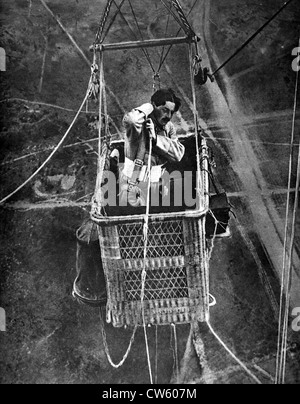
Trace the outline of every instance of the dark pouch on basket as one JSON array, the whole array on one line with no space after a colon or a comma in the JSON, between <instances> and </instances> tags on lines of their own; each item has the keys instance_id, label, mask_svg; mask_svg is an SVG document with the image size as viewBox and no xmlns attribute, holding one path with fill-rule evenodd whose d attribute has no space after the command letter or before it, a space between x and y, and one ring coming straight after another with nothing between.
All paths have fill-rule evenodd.
<instances>
[{"instance_id":1,"label":"dark pouch on basket","mask_svg":"<svg viewBox=\"0 0 300 404\"><path fill-rule=\"evenodd\" d=\"M214 194L210 196L209 205L209 211L206 217L206 236L211 237L226 232L230 217L231 206L228 199L227 195L224 191L224 193L220 193Z\"/></svg>"}]
</instances>

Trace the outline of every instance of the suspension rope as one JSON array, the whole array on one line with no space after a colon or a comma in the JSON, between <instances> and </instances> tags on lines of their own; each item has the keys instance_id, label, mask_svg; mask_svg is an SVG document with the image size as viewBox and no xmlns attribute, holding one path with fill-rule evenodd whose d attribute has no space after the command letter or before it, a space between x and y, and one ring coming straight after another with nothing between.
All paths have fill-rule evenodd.
<instances>
[{"instance_id":1,"label":"suspension rope","mask_svg":"<svg viewBox=\"0 0 300 404\"><path fill-rule=\"evenodd\" d=\"M150 383L153 384L153 379L151 365L149 349L148 339L145 318L144 304L146 276L147 276L146 264L148 244L149 217L150 211L150 203L151 181L151 161L152 157L153 141L151 135L149 138L149 145L148 168L148 173L149 171L147 187L146 204L146 212L144 216L143 236L144 240L143 263L143 267L141 277L141 307L143 323L143 327L145 339L147 357L148 369L149 369Z\"/></svg>"},{"instance_id":2,"label":"suspension rope","mask_svg":"<svg viewBox=\"0 0 300 404\"><path fill-rule=\"evenodd\" d=\"M195 34L187 20L187 19L184 14L182 7L180 5L177 0L175 1L167 1L172 4L167 4L166 0L161 0L162 3L165 7L172 15L174 18L189 37L191 37L195 36ZM172 6L175 8L179 16L173 11Z\"/></svg>"},{"instance_id":3,"label":"suspension rope","mask_svg":"<svg viewBox=\"0 0 300 404\"><path fill-rule=\"evenodd\" d=\"M139 41L139 39L127 20L121 10L120 11L120 15L123 20L128 27L135 38L136 41ZM156 73L154 68L150 57L149 54L144 47L141 47L141 49L144 54L144 55L148 61L149 64L154 74L155 73Z\"/></svg>"},{"instance_id":4,"label":"suspension rope","mask_svg":"<svg viewBox=\"0 0 300 404\"><path fill-rule=\"evenodd\" d=\"M164 57L165 46L163 46L160 58L159 66L157 72L158 74L160 70L163 63ZM167 34L170 20L170 12L168 15L167 24L166 22L165 36L166 38Z\"/></svg>"},{"instance_id":5,"label":"suspension rope","mask_svg":"<svg viewBox=\"0 0 300 404\"><path fill-rule=\"evenodd\" d=\"M158 71L158 74L159 72L170 52L173 46L173 44L171 44L168 49L163 59L160 64ZM195 1L188 14L187 13L187 18L190 15L196 5L198 1L199 0L195 0ZM175 37L178 37L179 34L182 29L182 27L181 26L177 32Z\"/></svg>"},{"instance_id":6,"label":"suspension rope","mask_svg":"<svg viewBox=\"0 0 300 404\"><path fill-rule=\"evenodd\" d=\"M150 65L154 74L154 82L157 77L159 80L159 76L158 72L156 72L151 60L150 56L146 48L144 49L145 53L145 54ZM137 18L132 5L131 0L128 0L130 5L131 10L137 27L142 40L144 40L144 38L138 22L137 19ZM155 82L153 86L153 87L155 91ZM160 88L160 85L159 86Z\"/></svg>"},{"instance_id":7,"label":"suspension rope","mask_svg":"<svg viewBox=\"0 0 300 404\"><path fill-rule=\"evenodd\" d=\"M231 55L221 66L216 69L214 73L212 73L212 76L214 76L222 69L236 56L251 42L272 22L293 0L289 0L284 3L284 4L272 17L255 32L248 40Z\"/></svg>"},{"instance_id":8,"label":"suspension rope","mask_svg":"<svg viewBox=\"0 0 300 404\"><path fill-rule=\"evenodd\" d=\"M196 35L188 21L186 16L181 5L178 0L172 0L172 4L173 6L176 10L181 20L183 25L184 25L185 29L187 35L192 37L196 36Z\"/></svg>"},{"instance_id":9,"label":"suspension rope","mask_svg":"<svg viewBox=\"0 0 300 404\"><path fill-rule=\"evenodd\" d=\"M114 3L117 8L116 12L112 18L110 23L105 32L102 38L102 42L104 41L108 34L112 26L115 21L115 20L120 12L121 8L123 5L125 1L126 0L122 0L122 1L119 6L114 0Z\"/></svg>"},{"instance_id":10,"label":"suspension rope","mask_svg":"<svg viewBox=\"0 0 300 404\"><path fill-rule=\"evenodd\" d=\"M179 369L178 352L178 346L177 335L176 324L172 323L171 326L173 331L174 339L174 346L173 350L174 358L174 362L176 374L176 381L178 384L179 380Z\"/></svg>"},{"instance_id":11,"label":"suspension rope","mask_svg":"<svg viewBox=\"0 0 300 404\"><path fill-rule=\"evenodd\" d=\"M46 159L41 165L31 176L12 192L1 200L0 201L0 205L4 203L23 188L42 170L51 159L61 146L69 134L74 125L84 106L89 96L92 83L92 77L91 75L89 82L88 88L85 96L83 101L72 122L66 132L61 139L54 149Z\"/></svg>"},{"instance_id":12,"label":"suspension rope","mask_svg":"<svg viewBox=\"0 0 300 404\"><path fill-rule=\"evenodd\" d=\"M101 137L102 133L102 127L103 123L102 118L102 107L103 97L104 83L103 76L104 72L103 59L103 52L99 52L99 82L100 86L99 91L99 116L98 137L98 177L99 175L100 162L100 158L102 151L102 141Z\"/></svg>"},{"instance_id":13,"label":"suspension rope","mask_svg":"<svg viewBox=\"0 0 300 404\"><path fill-rule=\"evenodd\" d=\"M292 231L290 243L289 253L287 253L288 227L290 203L290 199L292 184L293 149L294 147L296 118L299 80L299 71L297 71L296 76L295 92L294 99L293 118L291 139L290 148L289 169L288 188L286 208L286 217L284 243L283 265L281 283L280 306L278 333L277 353L276 362L276 369L275 384L285 384L286 357L287 347L288 327L288 323L290 300L290 288L292 265L292 258L294 245L296 222L296 217L299 198L298 192L295 193L295 197L292 224ZM299 189L300 183L300 138L299 140L299 144L297 170L296 191ZM300 45L300 36L299 38L299 47Z\"/></svg>"},{"instance_id":14,"label":"suspension rope","mask_svg":"<svg viewBox=\"0 0 300 404\"><path fill-rule=\"evenodd\" d=\"M108 16L109 15L112 3L115 0L108 0L103 14L97 31L95 40L94 45L101 43L103 41L102 38L101 38L106 24Z\"/></svg>"},{"instance_id":15,"label":"suspension rope","mask_svg":"<svg viewBox=\"0 0 300 404\"><path fill-rule=\"evenodd\" d=\"M128 357L132 347L137 329L137 325L135 325L132 335L130 339L129 345L122 359L119 363L114 363L114 362L111 357L110 352L107 341L107 337L106 337L104 321L102 316L101 309L101 307L99 311L100 315L100 319L101 331L104 347L105 352L108 360L111 366L116 369L120 368L125 362Z\"/></svg>"},{"instance_id":16,"label":"suspension rope","mask_svg":"<svg viewBox=\"0 0 300 404\"><path fill-rule=\"evenodd\" d=\"M155 384L158 384L158 326L156 323L155 328Z\"/></svg>"},{"instance_id":17,"label":"suspension rope","mask_svg":"<svg viewBox=\"0 0 300 404\"><path fill-rule=\"evenodd\" d=\"M195 84L193 78L193 63L192 44L189 44L189 52L190 70L191 86L192 90L193 106L194 124L195 128L195 136L196 148L197 174L198 172L197 179L197 184L196 189L198 196L200 202L201 193L200 195L201 187L201 182L200 184L201 178L200 174L201 170L201 167L199 145L198 121L198 116L196 106L197 102L196 97L196 93Z\"/></svg>"}]
</instances>

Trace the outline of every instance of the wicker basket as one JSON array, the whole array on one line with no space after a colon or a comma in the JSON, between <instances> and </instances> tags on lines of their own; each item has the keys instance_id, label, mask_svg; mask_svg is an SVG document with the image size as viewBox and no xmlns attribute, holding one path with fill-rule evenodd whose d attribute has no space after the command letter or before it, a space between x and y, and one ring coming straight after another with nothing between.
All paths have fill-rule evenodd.
<instances>
[{"instance_id":1,"label":"wicker basket","mask_svg":"<svg viewBox=\"0 0 300 404\"><path fill-rule=\"evenodd\" d=\"M143 306L141 302L142 274L144 258L143 220L125 220L112 224L102 223L99 227L99 234L103 266L107 282L108 301L107 306L107 321L112 323L116 327L127 325L143 325L142 305L143 307L145 323L150 324L190 323L195 320L206 321L208 310L208 265L206 257L205 239L204 234L205 216L189 218L182 215L175 218L152 218L149 224L146 266L147 274L145 284Z\"/></svg>"},{"instance_id":2,"label":"wicker basket","mask_svg":"<svg viewBox=\"0 0 300 404\"><path fill-rule=\"evenodd\" d=\"M209 187L207 163L208 159L208 152L205 139L202 139L201 154L201 167L196 165L195 141L191 138L187 138L186 150L192 148L190 154L195 157L186 158L182 170L188 169L189 165L200 174L198 199L196 205L197 209L184 209L180 211L165 210L157 212L150 208L146 257L144 261L144 239L143 230L146 208L134 208L134 212L129 212L127 207L120 213L120 209L109 211L105 208L106 214L103 215L101 193L96 190L91 216L92 220L98 225L103 268L105 273L108 299L107 306L107 322L112 323L115 327L149 324L180 324L207 320L209 308L209 275L205 231L206 214L209 208ZM144 285L144 296L142 300L142 275L145 264L146 278ZM103 172L99 169L98 178L98 186L102 182Z\"/></svg>"}]
</instances>

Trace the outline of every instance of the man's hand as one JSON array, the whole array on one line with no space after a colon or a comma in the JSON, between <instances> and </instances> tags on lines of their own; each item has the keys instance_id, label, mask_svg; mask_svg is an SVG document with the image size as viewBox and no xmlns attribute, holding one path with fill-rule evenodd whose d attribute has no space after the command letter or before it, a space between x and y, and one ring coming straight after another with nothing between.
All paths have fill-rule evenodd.
<instances>
[{"instance_id":1,"label":"man's hand","mask_svg":"<svg viewBox=\"0 0 300 404\"><path fill-rule=\"evenodd\" d=\"M154 140L155 142L156 140L157 135L156 137L155 127L154 124L151 118L148 118L146 121L146 127L148 131L150 138Z\"/></svg>"}]
</instances>

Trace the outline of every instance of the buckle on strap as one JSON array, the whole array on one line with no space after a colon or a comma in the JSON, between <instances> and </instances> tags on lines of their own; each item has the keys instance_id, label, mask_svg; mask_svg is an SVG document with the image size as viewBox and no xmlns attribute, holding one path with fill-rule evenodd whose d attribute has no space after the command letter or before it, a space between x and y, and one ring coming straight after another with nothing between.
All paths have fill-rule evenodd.
<instances>
[{"instance_id":1,"label":"buckle on strap","mask_svg":"<svg viewBox=\"0 0 300 404\"><path fill-rule=\"evenodd\" d=\"M140 169L142 168L144 164L143 160L137 159L135 159L134 162L134 166L140 168Z\"/></svg>"}]
</instances>

